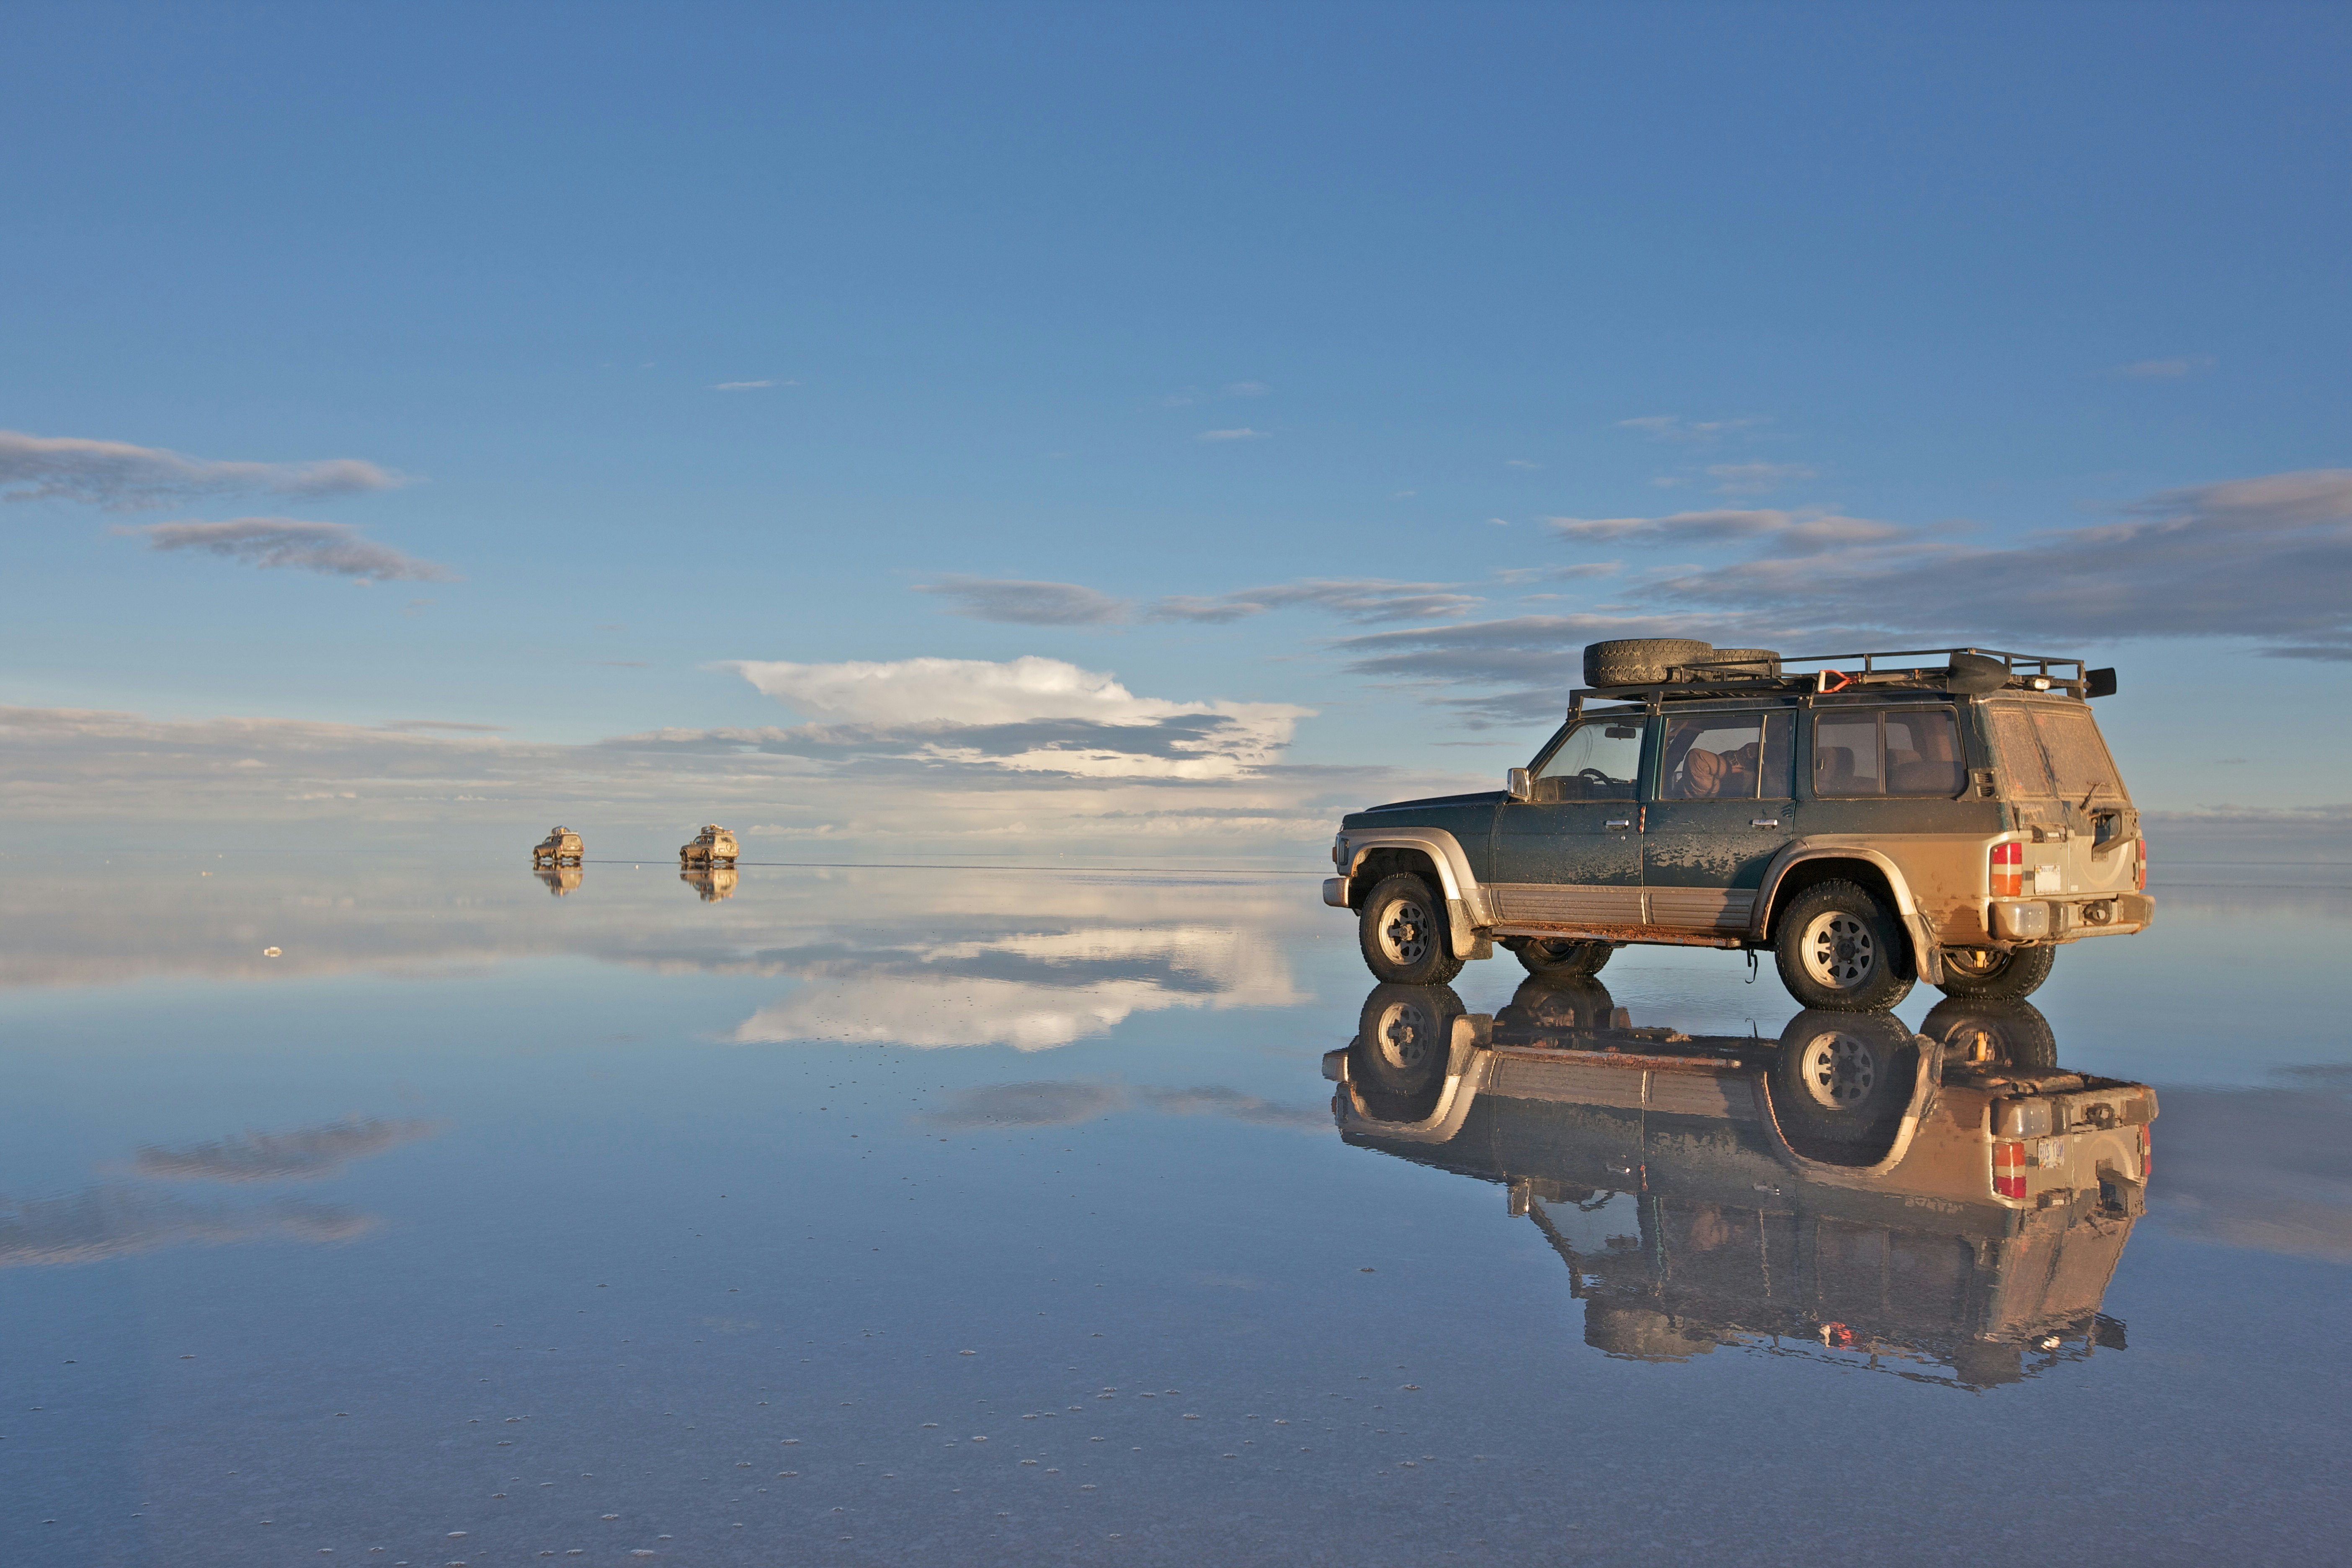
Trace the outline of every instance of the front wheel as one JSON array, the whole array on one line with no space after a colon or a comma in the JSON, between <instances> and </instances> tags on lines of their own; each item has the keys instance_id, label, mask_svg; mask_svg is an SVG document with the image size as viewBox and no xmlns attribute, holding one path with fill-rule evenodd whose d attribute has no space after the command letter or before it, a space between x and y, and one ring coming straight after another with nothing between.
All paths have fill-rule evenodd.
<instances>
[{"instance_id":1,"label":"front wheel","mask_svg":"<svg viewBox=\"0 0 2352 1568\"><path fill-rule=\"evenodd\" d=\"M1948 996L1978 1000L2018 1001L2032 994L2047 980L2054 966L2056 949L2046 945L2011 950L1948 948L1942 953L1943 979L1938 986Z\"/></svg>"},{"instance_id":2,"label":"front wheel","mask_svg":"<svg viewBox=\"0 0 2352 1568\"><path fill-rule=\"evenodd\" d=\"M1360 946L1370 973L1382 981L1412 985L1441 985L1460 973L1464 961L1449 952L1444 906L1420 875L1398 872L1381 879L1365 898L1360 912Z\"/></svg>"},{"instance_id":3,"label":"front wheel","mask_svg":"<svg viewBox=\"0 0 2352 1568\"><path fill-rule=\"evenodd\" d=\"M1797 895L1780 913L1775 944L1778 971L1790 994L1808 1009L1878 1013L1892 1009L1911 991L1914 981L1896 921L1877 897L1859 885L1843 879L1821 882Z\"/></svg>"}]
</instances>

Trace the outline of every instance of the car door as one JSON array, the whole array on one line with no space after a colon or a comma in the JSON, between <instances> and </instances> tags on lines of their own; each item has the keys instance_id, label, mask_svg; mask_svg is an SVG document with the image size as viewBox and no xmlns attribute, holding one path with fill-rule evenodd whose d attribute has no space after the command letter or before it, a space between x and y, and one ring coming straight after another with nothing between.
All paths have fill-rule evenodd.
<instances>
[{"instance_id":1,"label":"car door","mask_svg":"<svg viewBox=\"0 0 2352 1568\"><path fill-rule=\"evenodd\" d=\"M1641 859L1636 796L1645 727L1642 715L1588 718L1570 729L1534 770L1528 799L1506 801L1495 817L1490 898L1499 923L1550 925L1636 924L1641 921Z\"/></svg>"},{"instance_id":2,"label":"car door","mask_svg":"<svg viewBox=\"0 0 2352 1568\"><path fill-rule=\"evenodd\" d=\"M1797 803L1793 797L1795 709L1674 712L1664 716L1654 801L1646 805L1641 843L1648 924L1675 931L1733 932L1748 930L1763 875L1774 857L1796 836Z\"/></svg>"}]
</instances>

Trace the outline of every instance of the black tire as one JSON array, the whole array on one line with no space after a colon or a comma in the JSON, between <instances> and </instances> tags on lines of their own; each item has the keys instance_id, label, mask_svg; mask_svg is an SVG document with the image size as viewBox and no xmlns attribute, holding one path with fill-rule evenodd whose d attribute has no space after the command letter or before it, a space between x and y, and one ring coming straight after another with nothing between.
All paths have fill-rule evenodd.
<instances>
[{"instance_id":1,"label":"black tire","mask_svg":"<svg viewBox=\"0 0 2352 1568\"><path fill-rule=\"evenodd\" d=\"M1512 939L1510 949L1531 977L1565 979L1591 976L1606 966L1614 950L1609 943L1537 938Z\"/></svg>"},{"instance_id":2,"label":"black tire","mask_svg":"<svg viewBox=\"0 0 2352 1568\"><path fill-rule=\"evenodd\" d=\"M1942 953L1942 979L1938 987L1948 997L1991 1001L2019 1001L2032 994L2047 980L2054 966L2056 947L2046 945L2009 950L1948 948Z\"/></svg>"},{"instance_id":3,"label":"black tire","mask_svg":"<svg viewBox=\"0 0 2352 1568\"><path fill-rule=\"evenodd\" d=\"M1915 980L1906 940L1892 913L1870 889L1839 879L1818 883L1796 895L1779 915L1775 946L1778 971L1789 993L1807 1008L1854 1012L1881 1012L1892 1009L1909 994Z\"/></svg>"},{"instance_id":4,"label":"black tire","mask_svg":"<svg viewBox=\"0 0 2352 1568\"><path fill-rule=\"evenodd\" d=\"M1614 639L1588 645L1584 651L1585 683L1591 687L1659 684L1674 679L1674 668L1711 658L1712 646L1700 640L1677 638Z\"/></svg>"},{"instance_id":5,"label":"black tire","mask_svg":"<svg viewBox=\"0 0 2352 1568\"><path fill-rule=\"evenodd\" d=\"M1386 984L1376 985L1362 1004L1358 1032L1352 1047L1349 1079L1364 1096L1367 1106L1384 1120L1417 1120L1425 1115L1444 1080L1451 1058L1454 1022L1466 1014L1464 1004L1451 987Z\"/></svg>"},{"instance_id":6,"label":"black tire","mask_svg":"<svg viewBox=\"0 0 2352 1568\"><path fill-rule=\"evenodd\" d=\"M1511 1028L1531 1032L1595 1032L1610 1029L1616 1009L1612 995L1601 984L1586 976L1532 975L1519 984L1511 1001L1496 1017L1496 1029Z\"/></svg>"},{"instance_id":7,"label":"black tire","mask_svg":"<svg viewBox=\"0 0 2352 1568\"><path fill-rule=\"evenodd\" d=\"M1776 668L1780 656L1774 650L1756 648L1715 648L1706 662L1717 668L1706 672L1710 675L1769 676ZM1728 664L1736 664L1753 668L1726 669L1720 667Z\"/></svg>"},{"instance_id":8,"label":"black tire","mask_svg":"<svg viewBox=\"0 0 2352 1568\"><path fill-rule=\"evenodd\" d=\"M1845 1164L1872 1164L1886 1153L1916 1088L1918 1042L1899 1021L1885 1016L1810 1008L1793 1017L1784 1028L1769 1083L1775 1117L1792 1149L1808 1157Z\"/></svg>"},{"instance_id":9,"label":"black tire","mask_svg":"<svg viewBox=\"0 0 2352 1568\"><path fill-rule=\"evenodd\" d=\"M1446 908L1423 878L1412 873L1396 873L1381 879L1364 899L1360 912L1360 947L1369 970L1381 981L1409 985L1443 985L1459 974L1465 962L1451 952Z\"/></svg>"},{"instance_id":10,"label":"black tire","mask_svg":"<svg viewBox=\"0 0 2352 1568\"><path fill-rule=\"evenodd\" d=\"M1948 1064L1979 1066L2003 1066L2015 1068L2050 1070L2057 1068L2057 1048L2053 1031L2047 1018L2030 1004L2021 1001L1990 1001L1974 998L1951 998L1937 1004L1924 1018L1920 1031L1946 1046Z\"/></svg>"}]
</instances>

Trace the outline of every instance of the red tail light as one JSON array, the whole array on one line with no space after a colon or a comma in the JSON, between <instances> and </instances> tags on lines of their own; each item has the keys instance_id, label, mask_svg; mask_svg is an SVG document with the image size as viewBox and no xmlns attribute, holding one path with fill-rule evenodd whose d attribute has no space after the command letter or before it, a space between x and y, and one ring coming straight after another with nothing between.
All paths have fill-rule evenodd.
<instances>
[{"instance_id":1,"label":"red tail light","mask_svg":"<svg viewBox=\"0 0 2352 1568\"><path fill-rule=\"evenodd\" d=\"M1996 1196L2021 1201L2027 1197L2026 1156L2023 1142L1996 1142L1992 1147L1992 1185Z\"/></svg>"},{"instance_id":2,"label":"red tail light","mask_svg":"<svg viewBox=\"0 0 2352 1568\"><path fill-rule=\"evenodd\" d=\"M2009 841L1993 845L1990 853L1990 874L1991 892L1994 897L2019 897L2022 890L2023 847L2021 842Z\"/></svg>"},{"instance_id":3,"label":"red tail light","mask_svg":"<svg viewBox=\"0 0 2352 1568\"><path fill-rule=\"evenodd\" d=\"M2136 890L2144 892L2146 889L2149 856L2147 841L2144 837L2136 845L2135 866Z\"/></svg>"}]
</instances>

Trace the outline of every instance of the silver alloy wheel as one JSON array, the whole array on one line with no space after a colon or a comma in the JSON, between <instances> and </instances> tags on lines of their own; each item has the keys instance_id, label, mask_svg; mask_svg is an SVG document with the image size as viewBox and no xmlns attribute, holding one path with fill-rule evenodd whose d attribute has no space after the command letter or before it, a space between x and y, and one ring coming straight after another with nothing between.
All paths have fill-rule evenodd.
<instances>
[{"instance_id":1,"label":"silver alloy wheel","mask_svg":"<svg viewBox=\"0 0 2352 1568\"><path fill-rule=\"evenodd\" d=\"M1433 1050L1433 1019L1424 1008L1410 1003L1398 1003L1383 1010L1377 1029L1377 1047L1386 1065L1404 1072L1419 1071Z\"/></svg>"},{"instance_id":2,"label":"silver alloy wheel","mask_svg":"<svg viewBox=\"0 0 2352 1568\"><path fill-rule=\"evenodd\" d=\"M1416 900L1398 899L1390 905L1376 934L1383 956L1391 963L1407 968L1421 963L1432 950L1431 917Z\"/></svg>"},{"instance_id":3,"label":"silver alloy wheel","mask_svg":"<svg viewBox=\"0 0 2352 1568\"><path fill-rule=\"evenodd\" d=\"M1801 1079L1811 1098L1821 1106L1834 1110L1849 1110L1870 1098L1882 1068L1877 1057L1866 1042L1839 1031L1828 1031L1811 1037L1801 1048L1799 1060Z\"/></svg>"},{"instance_id":4,"label":"silver alloy wheel","mask_svg":"<svg viewBox=\"0 0 2352 1568\"><path fill-rule=\"evenodd\" d=\"M1830 909L1816 916L1806 927L1800 948L1801 960L1808 975L1817 984L1832 991L1851 992L1865 986L1874 976L1880 960L1874 936L1861 917L1848 911Z\"/></svg>"}]
</instances>

